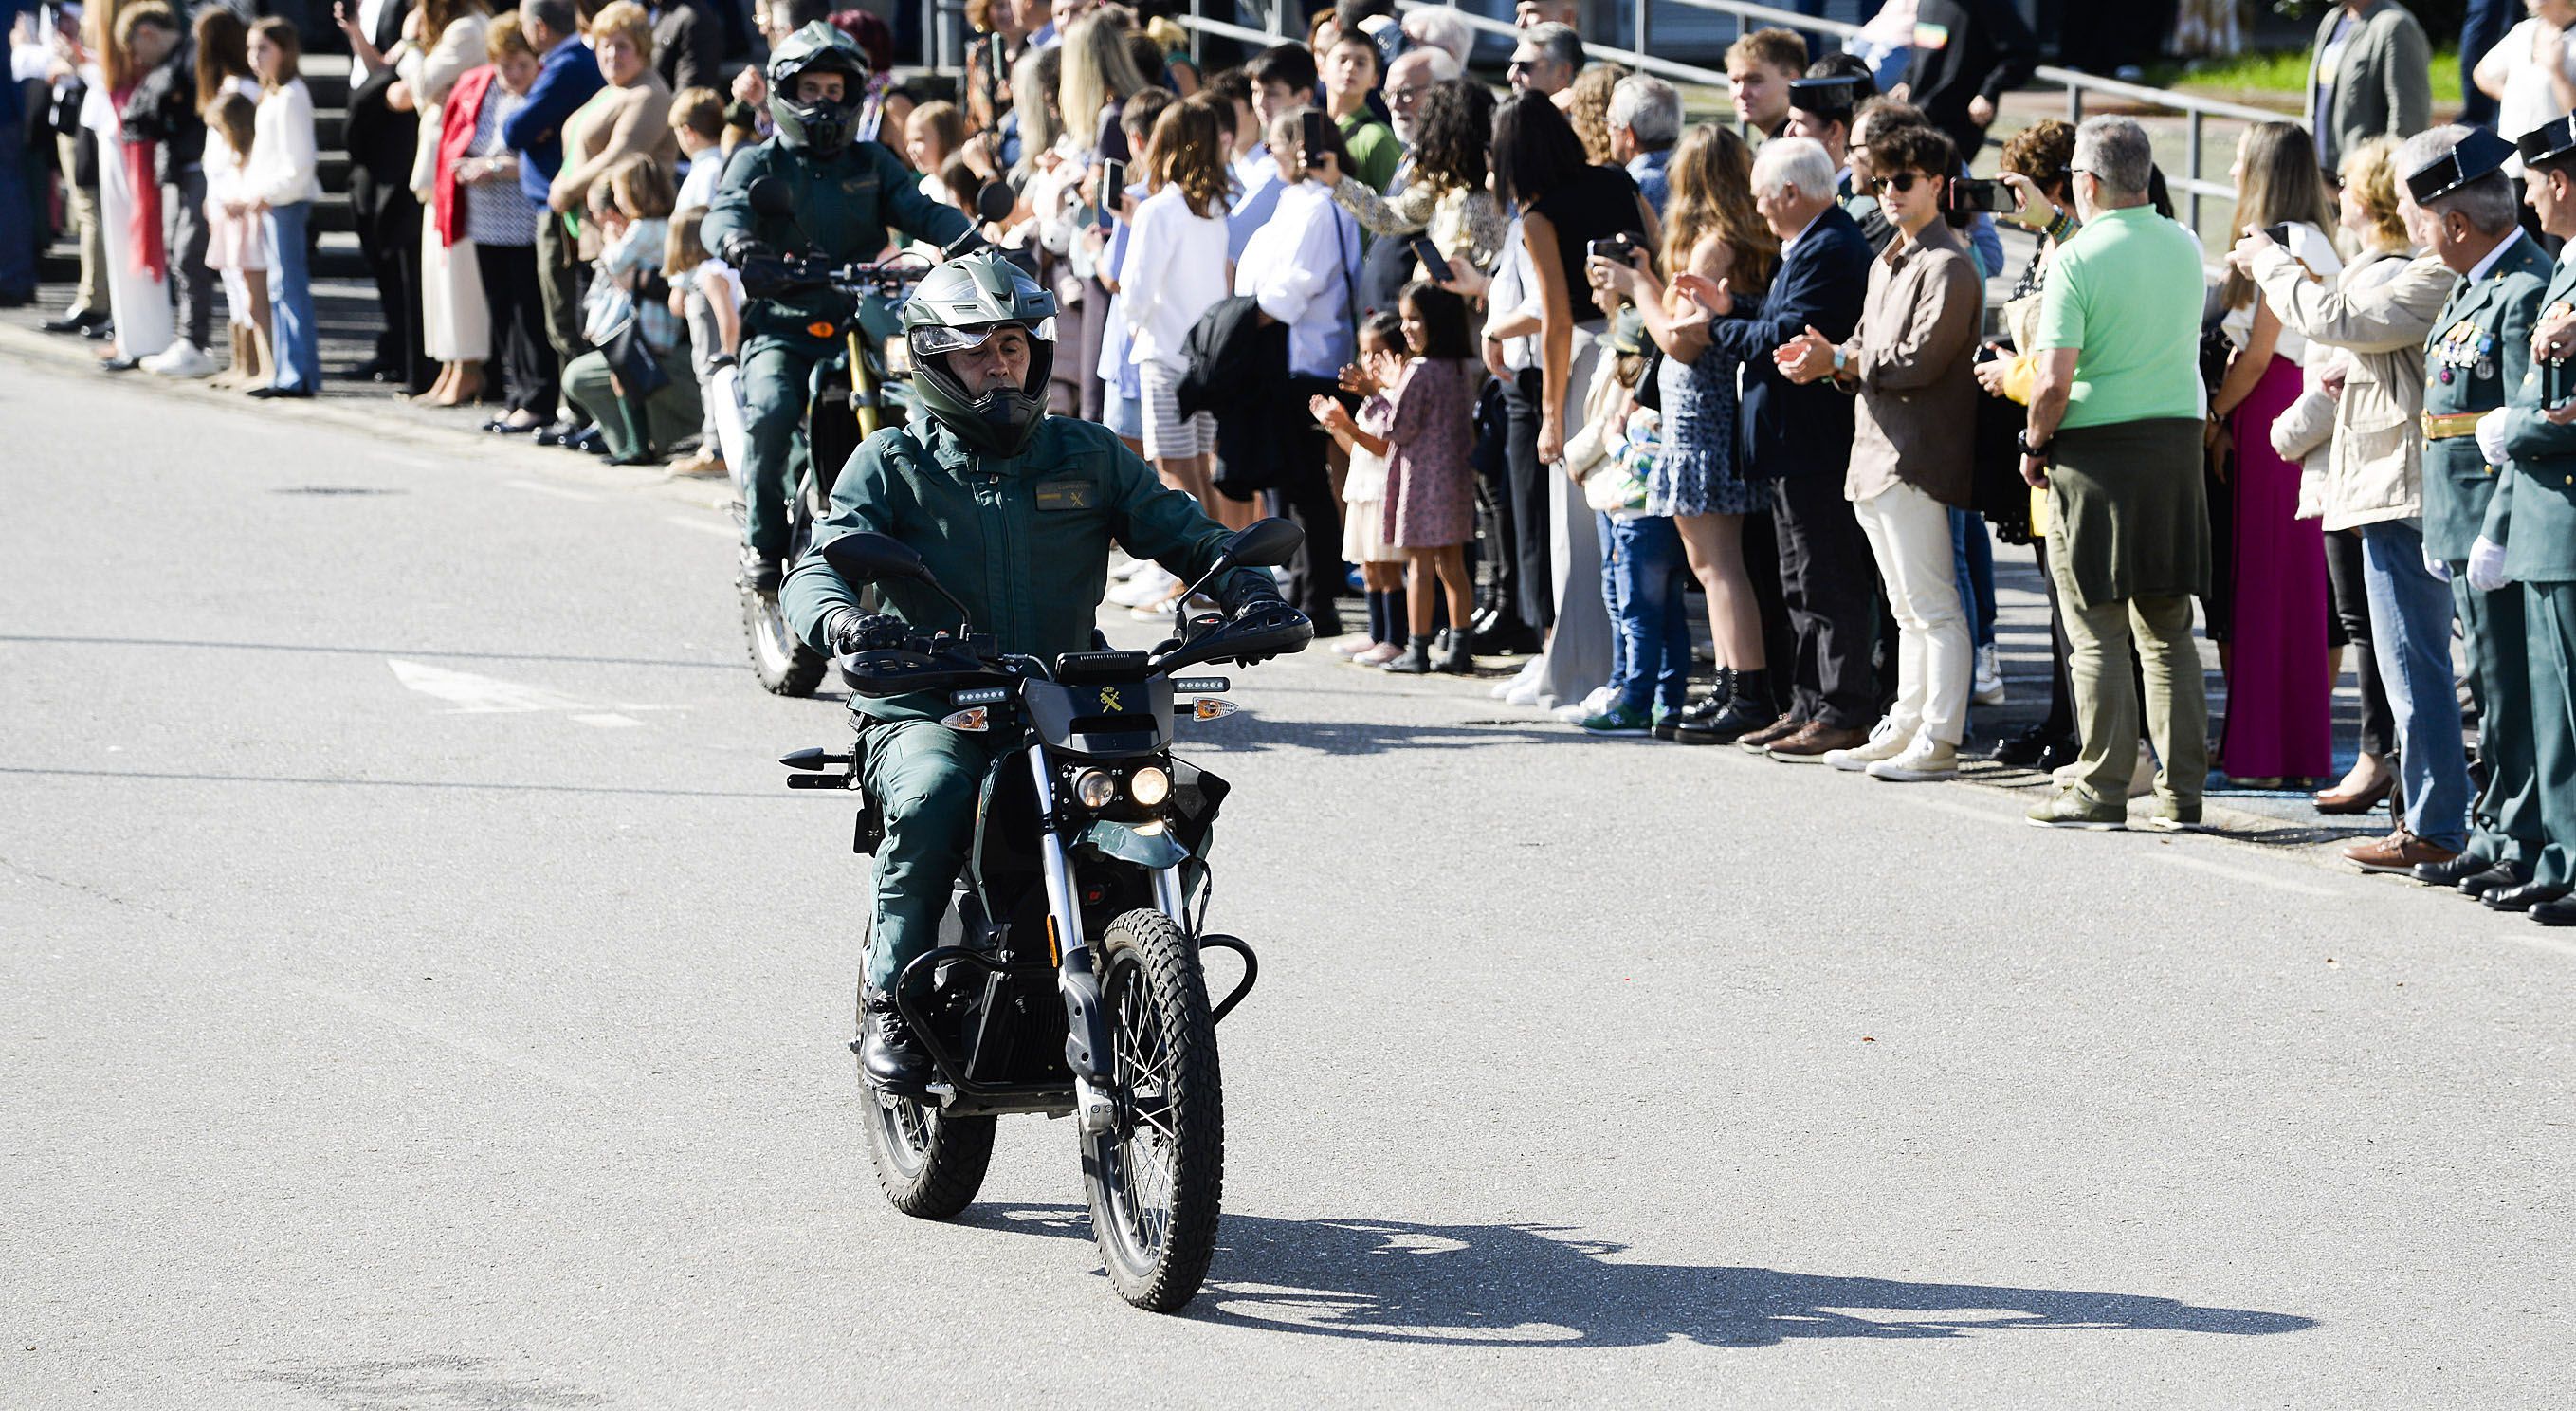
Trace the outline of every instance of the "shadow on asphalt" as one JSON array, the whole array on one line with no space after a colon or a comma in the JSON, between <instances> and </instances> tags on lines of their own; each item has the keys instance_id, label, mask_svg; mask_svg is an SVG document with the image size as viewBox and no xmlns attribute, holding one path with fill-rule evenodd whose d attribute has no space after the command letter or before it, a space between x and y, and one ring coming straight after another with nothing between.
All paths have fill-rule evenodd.
<instances>
[{"instance_id":1,"label":"shadow on asphalt","mask_svg":"<svg viewBox=\"0 0 2576 1411\"><path fill-rule=\"evenodd\" d=\"M1182 724L1174 750L1185 757L1195 754L1235 754L1277 749L1299 749L1335 755L1369 755L1396 750L1452 749L1513 743L1565 745L1599 742L1569 727L1541 728L1470 723L1462 726L1416 725L1368 721L1275 719L1248 712L1205 724Z\"/></svg>"},{"instance_id":2,"label":"shadow on asphalt","mask_svg":"<svg viewBox=\"0 0 2576 1411\"><path fill-rule=\"evenodd\" d=\"M2193 1306L2166 1297L1808 1274L1758 1268L1685 1266L1615 1262L1628 1246L1539 1225L1436 1225L1374 1220L1286 1220L1227 1213L1208 1284L1183 1317L1313 1334L1421 1344L1590 1347L1655 1345L1680 1337L1709 1346L1767 1346L1805 1338L1957 1338L1986 1332L2093 1329L2263 1335L2306 1330L2315 1320L2294 1314ZM973 1207L957 1222L979 1228L1091 1240L1087 1213L1076 1205L1006 1205Z\"/></svg>"}]
</instances>

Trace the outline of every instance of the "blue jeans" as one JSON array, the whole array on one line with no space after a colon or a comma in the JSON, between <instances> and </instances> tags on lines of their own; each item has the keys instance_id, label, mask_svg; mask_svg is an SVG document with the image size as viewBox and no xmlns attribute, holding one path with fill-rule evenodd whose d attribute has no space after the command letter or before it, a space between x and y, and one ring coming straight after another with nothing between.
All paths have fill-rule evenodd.
<instances>
[{"instance_id":1,"label":"blue jeans","mask_svg":"<svg viewBox=\"0 0 2576 1411\"><path fill-rule=\"evenodd\" d=\"M1603 551L1601 569L1602 598L1612 626L1610 682L1615 684L1627 676L1630 657L1625 636L1616 626L1623 620L1625 599L1619 571L1616 522L1607 514L1596 512L1596 528Z\"/></svg>"},{"instance_id":2,"label":"blue jeans","mask_svg":"<svg viewBox=\"0 0 2576 1411\"><path fill-rule=\"evenodd\" d=\"M1972 648L1985 648L1996 642L1997 607L1991 550L1992 544L1982 516L1971 510L1951 508L1949 514L1953 543L1958 598L1969 622Z\"/></svg>"},{"instance_id":3,"label":"blue jeans","mask_svg":"<svg viewBox=\"0 0 2576 1411\"><path fill-rule=\"evenodd\" d=\"M2457 851L2465 846L2470 787L2450 654L2454 610L2451 586L2425 568L2420 519L2382 520L2362 526L2365 577L2375 656L2392 711L2399 766L2407 803L2406 828L2429 842Z\"/></svg>"},{"instance_id":4,"label":"blue jeans","mask_svg":"<svg viewBox=\"0 0 2576 1411\"><path fill-rule=\"evenodd\" d=\"M1650 705L1667 714L1678 714L1685 706L1692 640L1684 593L1688 565L1679 533L1670 517L1640 516L1609 522L1609 542L1614 559L1615 600L1610 604L1617 647L1612 685L1615 710L1643 711Z\"/></svg>"},{"instance_id":5,"label":"blue jeans","mask_svg":"<svg viewBox=\"0 0 2576 1411\"><path fill-rule=\"evenodd\" d=\"M272 260L270 290L276 371L272 385L282 389L318 392L321 380L317 324L309 279L307 233L311 207L308 201L269 208L265 222Z\"/></svg>"}]
</instances>

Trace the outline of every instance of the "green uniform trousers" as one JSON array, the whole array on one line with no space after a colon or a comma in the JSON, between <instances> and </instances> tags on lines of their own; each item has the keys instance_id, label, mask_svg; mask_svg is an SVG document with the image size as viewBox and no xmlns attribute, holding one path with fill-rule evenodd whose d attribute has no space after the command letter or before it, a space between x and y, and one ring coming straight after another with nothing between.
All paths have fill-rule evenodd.
<instances>
[{"instance_id":1,"label":"green uniform trousers","mask_svg":"<svg viewBox=\"0 0 2576 1411\"><path fill-rule=\"evenodd\" d=\"M546 335L560 364L568 364L590 347L582 331L582 284L576 237L567 229L563 216L543 210L537 216L534 252L538 271L540 303Z\"/></svg>"},{"instance_id":2,"label":"green uniform trousers","mask_svg":"<svg viewBox=\"0 0 2576 1411\"><path fill-rule=\"evenodd\" d=\"M800 429L807 407L813 370L830 352L770 339L760 339L746 346L740 356L737 380L746 430L744 481L746 487L748 544L765 555L784 556L789 548L788 498L804 448Z\"/></svg>"},{"instance_id":3,"label":"green uniform trousers","mask_svg":"<svg viewBox=\"0 0 2576 1411\"><path fill-rule=\"evenodd\" d=\"M2523 584L2534 743L2534 790L2546 840L2533 869L2535 881L2557 886L2576 885L2576 581Z\"/></svg>"},{"instance_id":4,"label":"green uniform trousers","mask_svg":"<svg viewBox=\"0 0 2576 1411\"><path fill-rule=\"evenodd\" d=\"M687 345L653 355L667 378L665 386L642 398L623 397L615 390L606 354L596 349L582 354L565 367L562 377L562 393L601 428L613 456L628 460L644 452L663 453L698 428L702 412L700 396ZM649 446L638 444L639 433L650 442Z\"/></svg>"},{"instance_id":5,"label":"green uniform trousers","mask_svg":"<svg viewBox=\"0 0 2576 1411\"><path fill-rule=\"evenodd\" d=\"M933 948L954 887L972 845L982 782L994 759L1018 743L1015 734L982 735L956 731L926 719L872 721L863 732L862 786L880 810L885 836L875 856L875 902L866 980L872 989L887 990L908 963Z\"/></svg>"},{"instance_id":6,"label":"green uniform trousers","mask_svg":"<svg viewBox=\"0 0 2576 1411\"><path fill-rule=\"evenodd\" d=\"M2462 565L2452 564L2452 592L2467 639L2472 670L2471 685L2480 711L2479 754L2486 768L2486 782L2473 806L2468 854L2528 868L2536 866L2546 841L2534 777L2532 663L2522 587L2515 584L2491 595L2469 587Z\"/></svg>"},{"instance_id":7,"label":"green uniform trousers","mask_svg":"<svg viewBox=\"0 0 2576 1411\"><path fill-rule=\"evenodd\" d=\"M2127 661L2133 632L2145 685L2144 719L2159 759L2156 794L2169 803L2199 805L2208 773L2205 676L2192 633L2192 599L2185 595L2143 595L2085 607L2061 530L2051 523L2048 560L2071 648L2069 667L2081 745L2078 786L2095 801L2125 803L2135 768L2141 713Z\"/></svg>"}]
</instances>

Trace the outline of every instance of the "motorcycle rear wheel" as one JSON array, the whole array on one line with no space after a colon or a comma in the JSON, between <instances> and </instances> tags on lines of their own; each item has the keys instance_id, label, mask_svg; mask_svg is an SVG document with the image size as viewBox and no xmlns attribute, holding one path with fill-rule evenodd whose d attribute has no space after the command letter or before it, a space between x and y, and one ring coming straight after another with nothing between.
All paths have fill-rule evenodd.
<instances>
[{"instance_id":1,"label":"motorcycle rear wheel","mask_svg":"<svg viewBox=\"0 0 2576 1411\"><path fill-rule=\"evenodd\" d=\"M995 1117L954 1117L913 1099L887 1094L869 1083L861 1072L863 1119L870 1158L881 1189L895 1209L920 1219L943 1220L956 1216L973 1202L987 1173L996 1134Z\"/></svg>"},{"instance_id":2,"label":"motorcycle rear wheel","mask_svg":"<svg viewBox=\"0 0 2576 1411\"><path fill-rule=\"evenodd\" d=\"M1104 1002L1111 1031L1113 1124L1108 1132L1085 1136L1084 1169L1094 1235L1113 1285L1125 1301L1151 1311L1174 1312L1196 1296L1212 1256L1221 1206L1224 1150L1222 1089L1215 1029L1195 948L1169 916L1141 908L1121 915L1108 926L1100 944Z\"/></svg>"}]
</instances>

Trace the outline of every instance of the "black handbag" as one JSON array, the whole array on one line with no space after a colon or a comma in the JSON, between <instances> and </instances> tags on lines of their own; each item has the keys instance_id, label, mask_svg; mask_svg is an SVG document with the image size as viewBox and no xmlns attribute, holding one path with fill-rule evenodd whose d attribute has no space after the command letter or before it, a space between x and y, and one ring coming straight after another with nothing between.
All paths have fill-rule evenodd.
<instances>
[{"instance_id":1,"label":"black handbag","mask_svg":"<svg viewBox=\"0 0 2576 1411\"><path fill-rule=\"evenodd\" d=\"M600 349L618 383L621 396L643 399L669 385L671 379L659 362L643 333L640 315L631 313L600 343Z\"/></svg>"}]
</instances>

